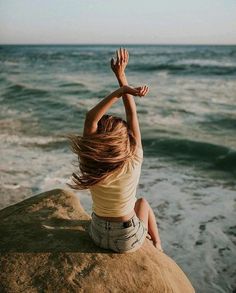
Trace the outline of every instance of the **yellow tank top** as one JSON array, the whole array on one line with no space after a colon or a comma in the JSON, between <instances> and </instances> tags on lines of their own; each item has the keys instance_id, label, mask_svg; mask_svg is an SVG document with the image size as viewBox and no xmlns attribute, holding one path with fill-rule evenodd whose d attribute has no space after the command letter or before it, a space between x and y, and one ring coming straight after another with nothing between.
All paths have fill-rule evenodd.
<instances>
[{"instance_id":1,"label":"yellow tank top","mask_svg":"<svg viewBox=\"0 0 236 293\"><path fill-rule=\"evenodd\" d=\"M115 171L106 178L97 184L90 187L90 192L92 196L93 204L92 209L98 216L111 217L120 217L129 214L134 208L135 203L137 199L136 196L136 191L140 176L141 171L141 167L143 160L143 150L141 147L137 147L136 151L133 158L127 161L127 163L120 169Z\"/></svg>"}]
</instances>

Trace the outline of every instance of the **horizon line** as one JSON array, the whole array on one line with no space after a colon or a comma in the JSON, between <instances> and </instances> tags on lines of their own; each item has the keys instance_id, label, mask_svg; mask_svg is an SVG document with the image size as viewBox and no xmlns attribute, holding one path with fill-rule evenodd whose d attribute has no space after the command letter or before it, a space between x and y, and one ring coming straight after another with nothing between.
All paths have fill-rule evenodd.
<instances>
[{"instance_id":1,"label":"horizon line","mask_svg":"<svg viewBox=\"0 0 236 293\"><path fill-rule=\"evenodd\" d=\"M123 43L121 46L121 43L0 43L0 46L27 46L76 46L80 46L78 45L85 46L115 46L117 45L122 47L123 46L143 45L154 46L236 46L236 43L209 43Z\"/></svg>"}]
</instances>

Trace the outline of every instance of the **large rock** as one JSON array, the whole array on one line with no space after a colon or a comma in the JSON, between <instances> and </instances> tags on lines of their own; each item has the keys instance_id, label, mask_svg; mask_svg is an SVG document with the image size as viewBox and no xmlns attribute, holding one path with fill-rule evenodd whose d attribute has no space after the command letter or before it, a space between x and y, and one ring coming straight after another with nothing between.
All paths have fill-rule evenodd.
<instances>
[{"instance_id":1,"label":"large rock","mask_svg":"<svg viewBox=\"0 0 236 293\"><path fill-rule=\"evenodd\" d=\"M76 196L72 192L56 189L32 197L14 205L8 207L0 211L0 249L1 253L0 278L0 292L79 292L89 292L93 293L108 292L146 292L177 292L182 293L195 292L184 273L173 260L163 253L156 250L147 238L140 249L135 252L127 254L118 254L95 246L89 237L87 230L90 219L81 206Z\"/></svg>"}]
</instances>

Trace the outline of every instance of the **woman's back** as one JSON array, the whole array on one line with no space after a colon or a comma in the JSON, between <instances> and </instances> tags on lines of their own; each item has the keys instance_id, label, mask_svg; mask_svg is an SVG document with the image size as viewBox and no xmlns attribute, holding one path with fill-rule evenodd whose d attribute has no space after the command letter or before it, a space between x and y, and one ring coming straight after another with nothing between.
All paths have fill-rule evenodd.
<instances>
[{"instance_id":1,"label":"woman's back","mask_svg":"<svg viewBox=\"0 0 236 293\"><path fill-rule=\"evenodd\" d=\"M122 167L112 173L107 177L101 181L97 184L90 187L90 191L92 196L93 202L93 210L98 216L107 217L120 217L129 214L134 208L135 203L137 199L136 196L136 191L140 176L141 171L141 167L143 159L143 149L138 146L134 154L133 158L129 159Z\"/></svg>"}]
</instances>

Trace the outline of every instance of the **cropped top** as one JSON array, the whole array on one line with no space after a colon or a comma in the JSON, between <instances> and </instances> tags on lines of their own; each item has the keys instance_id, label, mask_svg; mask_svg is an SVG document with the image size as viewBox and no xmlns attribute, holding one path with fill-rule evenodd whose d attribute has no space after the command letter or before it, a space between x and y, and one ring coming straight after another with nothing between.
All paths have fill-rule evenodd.
<instances>
[{"instance_id":1,"label":"cropped top","mask_svg":"<svg viewBox=\"0 0 236 293\"><path fill-rule=\"evenodd\" d=\"M108 217L119 217L124 216L130 213L134 208L136 200L136 191L140 176L141 171L141 167L143 160L143 149L138 146L134 155L132 159L129 159L126 163L122 168L115 171L109 175L104 179L97 184L90 187L90 192L92 196L93 203L92 208L93 212L99 216Z\"/></svg>"}]
</instances>

